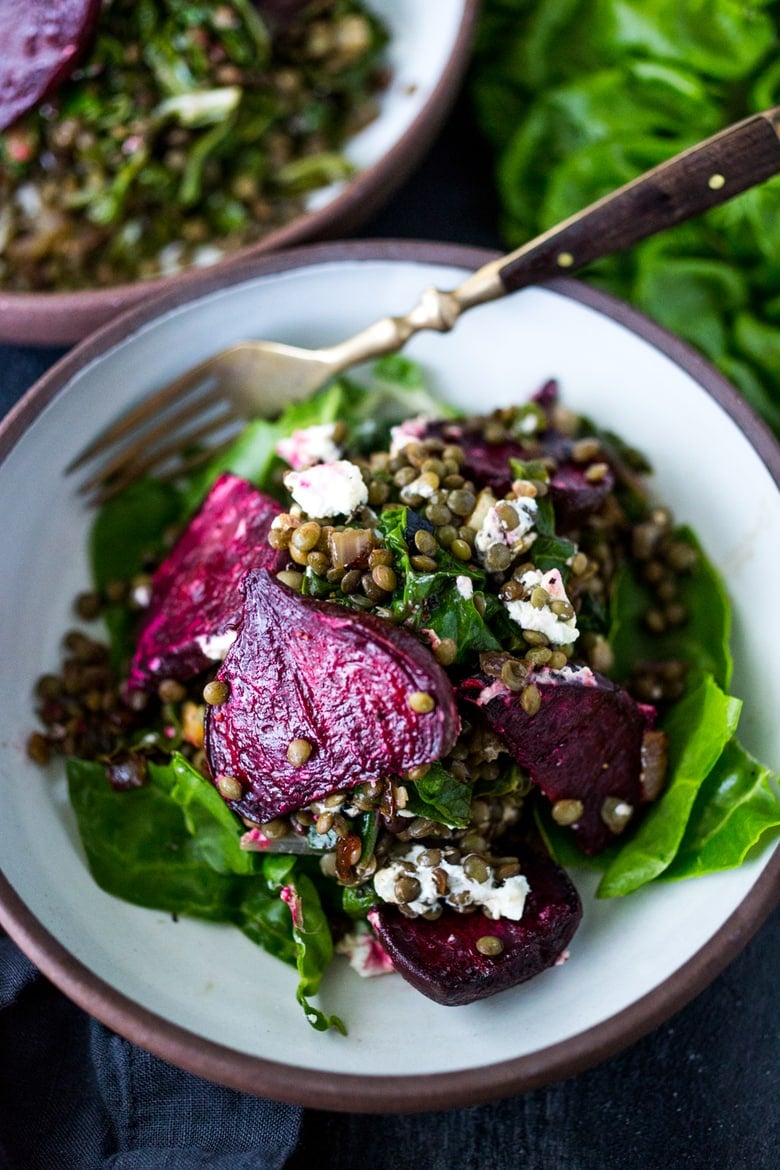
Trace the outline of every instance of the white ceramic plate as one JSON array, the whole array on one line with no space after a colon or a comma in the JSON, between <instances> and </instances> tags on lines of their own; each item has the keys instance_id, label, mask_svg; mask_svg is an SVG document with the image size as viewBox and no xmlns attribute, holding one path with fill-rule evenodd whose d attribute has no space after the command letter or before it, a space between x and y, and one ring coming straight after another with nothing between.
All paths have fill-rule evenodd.
<instances>
[{"instance_id":1,"label":"white ceramic plate","mask_svg":"<svg viewBox=\"0 0 780 1170\"><path fill-rule=\"evenodd\" d=\"M348 142L343 152L357 168L354 177L311 193L304 213L255 244L224 257L226 265L240 256L263 254L311 240L338 237L352 232L383 204L421 160L454 102L466 70L477 14L478 0L367 0L368 7L384 20L390 36L386 59L393 78L387 90L380 97L378 118ZM172 276L97 289L68 292L17 293L0 291L0 340L15 344L62 345L75 342L125 309L176 283L187 283L194 274L189 270Z\"/></svg>"},{"instance_id":2,"label":"white ceramic plate","mask_svg":"<svg viewBox=\"0 0 780 1170\"><path fill-rule=\"evenodd\" d=\"M479 1101L573 1073L634 1040L690 998L732 957L772 906L778 864L767 855L738 870L684 883L647 888L627 899L597 902L592 874L574 874L586 908L567 963L514 990L461 1009L437 1007L395 976L361 981L340 958L324 981L320 1001L348 1021L348 1037L311 1031L295 1001L296 975L231 929L181 920L116 901L96 887L87 870L61 775L48 776L25 759L24 742L32 724L30 689L38 675L56 666L59 638L70 623L69 600L87 584L85 542L89 519L62 470L84 443L127 405L221 346L248 335L306 344L331 344L385 313L405 312L425 286L451 287L484 255L445 246L372 244L321 246L255 262L220 289L216 274L203 274L196 299L181 303L181 294L133 311L78 348L33 390L0 431L0 557L5 638L0 666L2 818L0 822L0 916L13 936L66 993L129 1038L187 1068L248 1091L335 1109L412 1110ZM778 449L735 392L692 353L631 311L570 281L525 291L467 314L450 336L418 335L407 351L427 368L435 386L459 406L479 409L524 399L551 375L560 379L564 400L640 445L655 464L659 492L697 532L728 583L735 601L735 690L746 702L739 735L747 748L775 767L780 761L779 629L756 603L765 582L780 580L780 500L768 463L778 473Z\"/></svg>"}]
</instances>

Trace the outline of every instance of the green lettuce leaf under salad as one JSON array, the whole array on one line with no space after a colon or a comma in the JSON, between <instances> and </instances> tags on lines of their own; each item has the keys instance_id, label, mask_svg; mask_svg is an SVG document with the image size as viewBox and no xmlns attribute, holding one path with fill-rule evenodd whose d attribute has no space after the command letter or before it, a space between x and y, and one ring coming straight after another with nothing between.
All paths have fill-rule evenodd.
<instances>
[{"instance_id":1,"label":"green lettuce leaf under salad","mask_svg":"<svg viewBox=\"0 0 780 1170\"><path fill-rule=\"evenodd\" d=\"M246 828L206 778L181 754L182 728L172 706L164 709L165 734L153 727L135 735L138 750L153 740L167 758L150 761L140 777L118 787L107 784L105 762L71 758L67 767L69 792L90 869L99 886L113 895L141 905L234 925L265 950L298 968L298 999L314 1027L344 1029L342 1021L321 1011L310 1002L335 951L329 918L334 912L361 921L375 900L366 887L340 889L323 876L316 853L331 843L313 827L308 834L315 854L302 856L254 852L241 845ZM728 694L731 671L729 603L723 584L690 530L679 528L680 545L697 553L682 588L698 601L688 622L662 635L650 635L646 629L647 585L626 565L616 574L607 613L592 613L592 630L610 642L614 680L626 681L636 660L672 653L688 666L685 692L663 713L661 725L669 736L669 770L665 789L634 831L609 846L598 858L586 858L540 804L533 808L539 830L553 857L566 867L592 866L604 871L597 892L603 898L626 895L650 882L677 880L735 867L777 835L780 819L775 777L743 749L736 738L741 702ZM205 471L175 487L144 480L106 502L92 526L90 557L96 588L135 578L145 564L162 556L172 524L185 522L218 474L229 467L269 493L279 494L284 465L274 451L278 440L299 428L339 420L366 445L385 445L390 425L417 413L440 418L443 410L425 387L417 366L396 356L376 365L381 395L344 379L305 402L288 407L277 421L253 421L228 452L220 454ZM385 545L397 551L398 584L387 604L423 638L453 639L460 663L479 663L481 654L506 646L513 636L502 605L482 592L486 574L440 549L435 570L418 570L411 564L404 536L410 510L398 505L380 513L379 526ZM471 784L439 761L408 785L409 811L454 827L468 826L471 803L487 793L528 789L527 779L516 765L498 769L492 779ZM114 661L122 661L132 650L133 617L125 598L105 610ZM547 502L540 511L539 530L553 566L564 564L572 549L556 536L554 512ZM377 815L368 811L353 827L370 855L377 832Z\"/></svg>"},{"instance_id":2,"label":"green lettuce leaf under salad","mask_svg":"<svg viewBox=\"0 0 780 1170\"><path fill-rule=\"evenodd\" d=\"M780 103L780 4L775 0L746 4L733 0L703 0L681 4L674 0L484 0L472 73L472 93L479 122L495 153L495 172L506 244L515 247L660 162L737 120ZM585 278L627 300L702 351L733 382L776 432L780 431L780 181L776 178L693 221L637 245L628 253L600 261L584 271Z\"/></svg>"}]
</instances>

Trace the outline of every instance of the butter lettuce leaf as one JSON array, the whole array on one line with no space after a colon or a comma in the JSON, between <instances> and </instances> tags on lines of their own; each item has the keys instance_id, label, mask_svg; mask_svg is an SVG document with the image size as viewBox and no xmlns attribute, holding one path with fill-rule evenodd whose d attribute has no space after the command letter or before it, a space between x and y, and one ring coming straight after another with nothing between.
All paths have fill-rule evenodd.
<instances>
[{"instance_id":1,"label":"butter lettuce leaf","mask_svg":"<svg viewBox=\"0 0 780 1170\"><path fill-rule=\"evenodd\" d=\"M67 775L70 798L90 871L98 885L108 893L136 905L233 925L269 953L299 969L298 999L314 1027L344 1027L337 1018L327 1016L309 1002L333 953L332 938L314 880L317 861L297 856L277 857L242 851L239 842L244 828L211 786L182 756L174 755L169 764L149 764L149 781L141 787L118 793L109 785L103 764L73 759L68 762ZM295 917L281 892L293 888L300 905Z\"/></svg>"},{"instance_id":2,"label":"butter lettuce leaf","mask_svg":"<svg viewBox=\"0 0 780 1170\"><path fill-rule=\"evenodd\" d=\"M597 890L597 896L604 898L625 895L654 879L671 865L679 848L699 791L736 729L742 705L740 700L725 694L711 676L705 676L697 687L676 704L662 724L669 737L669 778L666 790L648 810L634 835L628 839L609 864Z\"/></svg>"},{"instance_id":3,"label":"butter lettuce leaf","mask_svg":"<svg viewBox=\"0 0 780 1170\"><path fill-rule=\"evenodd\" d=\"M703 0L695 5L659 0L484 0L469 81L478 122L493 150L501 229L507 247L516 247L667 158L752 113L772 107L778 100L780 25L776 0L746 5L730 0ZM633 304L703 351L738 387L760 415L780 434L780 384L777 379L772 307L780 247L780 180L775 178L696 219L585 268L584 278Z\"/></svg>"},{"instance_id":4,"label":"butter lettuce leaf","mask_svg":"<svg viewBox=\"0 0 780 1170\"><path fill-rule=\"evenodd\" d=\"M780 799L777 788L777 777L752 757L735 739L727 745L698 792L683 837L673 861L660 876L663 880L676 880L739 866L755 847L760 847L780 832Z\"/></svg>"}]
</instances>

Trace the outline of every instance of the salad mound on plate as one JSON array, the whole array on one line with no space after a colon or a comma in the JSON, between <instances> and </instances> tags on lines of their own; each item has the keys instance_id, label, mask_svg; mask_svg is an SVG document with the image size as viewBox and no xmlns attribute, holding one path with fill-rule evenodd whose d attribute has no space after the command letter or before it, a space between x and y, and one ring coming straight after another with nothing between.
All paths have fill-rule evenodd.
<instances>
[{"instance_id":1,"label":"salad mound on plate","mask_svg":"<svg viewBox=\"0 0 780 1170\"><path fill-rule=\"evenodd\" d=\"M439 1004L465 1004L504 990L564 961L582 913L575 873L583 864L603 870L598 896L626 895L649 881L681 878L739 864L780 822L771 776L734 739L741 703L730 696L729 614L725 591L694 537L651 497L644 458L613 435L563 407L553 381L523 405L461 418L430 395L416 366L396 356L379 362L369 389L342 379L273 421L257 420L206 469L174 483L140 482L111 499L96 516L90 541L94 588L76 600L81 618L104 618L109 645L75 628L65 636L63 669L37 683L41 728L28 741L34 759L67 754L70 797L91 871L105 891L143 905L234 924L271 953L298 966L298 998L315 1028L344 1026L311 1002L336 952L364 976L392 970Z\"/></svg>"}]
</instances>

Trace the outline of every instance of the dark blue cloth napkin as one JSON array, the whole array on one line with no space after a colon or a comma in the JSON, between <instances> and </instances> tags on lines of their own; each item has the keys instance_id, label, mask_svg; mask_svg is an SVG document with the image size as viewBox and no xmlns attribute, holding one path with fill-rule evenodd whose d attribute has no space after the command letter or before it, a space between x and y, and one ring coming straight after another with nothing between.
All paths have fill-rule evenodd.
<instances>
[{"instance_id":1,"label":"dark blue cloth napkin","mask_svg":"<svg viewBox=\"0 0 780 1170\"><path fill-rule=\"evenodd\" d=\"M297 1142L302 1112L296 1107L254 1098L213 1084L175 1068L121 1038L81 1011L54 988L6 936L0 936L0 1170L281 1170Z\"/></svg>"}]
</instances>

